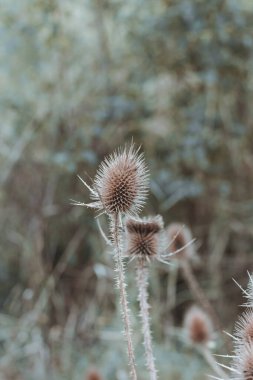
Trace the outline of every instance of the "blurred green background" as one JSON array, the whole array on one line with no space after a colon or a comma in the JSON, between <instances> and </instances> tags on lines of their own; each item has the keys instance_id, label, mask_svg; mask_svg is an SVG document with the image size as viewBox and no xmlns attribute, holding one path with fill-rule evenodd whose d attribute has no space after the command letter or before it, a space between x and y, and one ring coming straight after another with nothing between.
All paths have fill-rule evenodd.
<instances>
[{"instance_id":1,"label":"blurred green background","mask_svg":"<svg viewBox=\"0 0 253 380\"><path fill-rule=\"evenodd\" d=\"M179 221L190 226L197 241L199 257L195 272L203 288L219 314L225 330L231 331L242 301L241 292L232 281L233 276L243 287L247 282L247 270L252 271L253 215L252 187L253 183L253 56L253 2L249 0L127 0L20 0L15 2L0 0L0 100L1 116L0 139L0 224L1 254L0 277L0 380L84 380L87 369L95 365L105 379L124 380L128 378L126 357L114 287L113 262L98 231L93 211L70 206L70 198L87 202L90 196L76 176L93 177L103 157L117 147L133 140L142 146L151 176L151 190L144 214L162 214L166 222ZM210 370L196 348L185 344L180 326L185 310L194 300L183 279L164 265L152 265L150 297L155 352L161 380L201 380ZM133 265L128 265L129 291L140 380L146 379L139 323ZM214 351L225 353L221 338ZM102 217L101 222L106 230L106 222Z\"/></svg>"}]
</instances>

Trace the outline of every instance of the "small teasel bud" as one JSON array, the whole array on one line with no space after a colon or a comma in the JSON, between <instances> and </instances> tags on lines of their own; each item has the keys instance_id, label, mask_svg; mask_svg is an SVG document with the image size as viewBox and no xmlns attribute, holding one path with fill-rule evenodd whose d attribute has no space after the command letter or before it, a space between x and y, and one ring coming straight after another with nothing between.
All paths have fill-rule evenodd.
<instances>
[{"instance_id":1,"label":"small teasel bud","mask_svg":"<svg viewBox=\"0 0 253 380\"><path fill-rule=\"evenodd\" d=\"M148 260L155 257L159 254L161 243L161 233L163 229L163 219L159 214L158 216L139 219L135 218L128 218L126 222L126 254L130 257L134 257L145 260Z\"/></svg>"},{"instance_id":2,"label":"small teasel bud","mask_svg":"<svg viewBox=\"0 0 253 380\"><path fill-rule=\"evenodd\" d=\"M171 252L177 252L175 256L175 259L179 261L192 259L191 258L195 255L195 249L192 236L190 229L182 224L178 223L171 223L167 228L167 235L169 242L169 247Z\"/></svg>"},{"instance_id":3,"label":"small teasel bud","mask_svg":"<svg viewBox=\"0 0 253 380\"><path fill-rule=\"evenodd\" d=\"M86 375L85 380L102 380L101 374L99 373L97 369L93 368L92 368L90 369L89 369Z\"/></svg>"},{"instance_id":4,"label":"small teasel bud","mask_svg":"<svg viewBox=\"0 0 253 380\"><path fill-rule=\"evenodd\" d=\"M205 345L212 340L213 328L211 321L209 317L203 310L196 306L192 306L186 313L184 321L184 326L187 332L189 338L192 343Z\"/></svg>"}]
</instances>

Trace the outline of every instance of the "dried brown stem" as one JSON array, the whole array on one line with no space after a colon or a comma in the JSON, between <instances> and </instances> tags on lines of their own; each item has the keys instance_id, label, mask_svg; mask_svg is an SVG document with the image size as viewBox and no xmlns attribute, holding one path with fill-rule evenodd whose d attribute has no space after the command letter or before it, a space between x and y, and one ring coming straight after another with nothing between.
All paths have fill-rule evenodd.
<instances>
[{"instance_id":1,"label":"dried brown stem","mask_svg":"<svg viewBox=\"0 0 253 380\"><path fill-rule=\"evenodd\" d=\"M216 313L216 312L204 293L197 280L188 261L185 260L181 265L182 272L185 279L188 284L191 291L193 295L200 304L202 307L211 318L213 322L216 329L220 331L222 330L221 325L219 318Z\"/></svg>"}]
</instances>

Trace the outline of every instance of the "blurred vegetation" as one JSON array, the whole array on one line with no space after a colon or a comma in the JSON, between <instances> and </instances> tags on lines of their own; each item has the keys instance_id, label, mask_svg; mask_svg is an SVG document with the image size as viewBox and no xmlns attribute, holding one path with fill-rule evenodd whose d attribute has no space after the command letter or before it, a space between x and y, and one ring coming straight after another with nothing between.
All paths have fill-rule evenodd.
<instances>
[{"instance_id":1,"label":"blurred vegetation","mask_svg":"<svg viewBox=\"0 0 253 380\"><path fill-rule=\"evenodd\" d=\"M253 3L249 0L144 0L131 0L124 2L117 0L20 0L14 3L7 0L1 0L0 27L0 99L1 117L0 140L1 263L0 270L0 373L4 380L84 379L87 368L94 364L107 379L127 379L125 349L115 300L113 263L98 232L92 212L83 208L73 208L69 203L70 198L87 202L88 192L76 178L76 174L93 176L104 155L133 138L143 148L152 179L150 196L144 213L162 213L166 222L179 221L191 226L199 246L199 261L195 270L202 285L218 312L226 330L231 331L241 301L241 291L232 283L232 276L243 286L247 281L246 270L252 270L253 217L252 185L253 181L253 108L251 104L253 92ZM180 327L184 311L193 300L181 276L169 273L170 268L157 265L153 267L150 291L156 356L161 380L201 379L209 370L195 349L183 344ZM144 368L133 274L134 266L129 265L129 291L133 314L139 368ZM175 302L170 300L173 280L176 294Z\"/></svg>"}]
</instances>

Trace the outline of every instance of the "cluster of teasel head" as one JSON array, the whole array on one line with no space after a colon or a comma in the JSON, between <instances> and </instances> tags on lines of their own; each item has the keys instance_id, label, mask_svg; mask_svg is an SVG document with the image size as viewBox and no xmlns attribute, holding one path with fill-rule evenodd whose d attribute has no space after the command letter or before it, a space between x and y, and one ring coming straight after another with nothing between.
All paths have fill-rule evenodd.
<instances>
[{"instance_id":1,"label":"cluster of teasel head","mask_svg":"<svg viewBox=\"0 0 253 380\"><path fill-rule=\"evenodd\" d=\"M139 263L145 263L155 258L165 263L172 253L176 253L175 258L183 269L190 286L206 310L211 312L210 304L206 301L193 276L188 264L195 254L195 250L190 231L178 224L171 224L165 232L161 216L145 218L138 218L138 212L143 208L147 196L149 179L148 172L143 155L132 145L118 150L103 161L98 170L92 186L90 186L79 177L85 186L89 189L92 201L88 204L74 201L75 205L87 206L97 210L98 215L106 214L110 217L111 225L111 240L120 251L119 245L123 245L125 255L131 258L137 258ZM247 306L248 308L237 323L235 333L233 337L235 346L231 367L225 367L231 370L231 378L238 380L253 380L253 279L251 275L248 289L244 292L248 300ZM212 325L205 311L193 306L185 316L185 326L188 332L189 339L194 343L205 345L210 341L212 334ZM131 370L130 375L133 380L137 379L135 368L135 363L131 340L125 286L123 282L125 274L121 274L121 290L120 288L122 308L125 322L125 329L127 337L129 358ZM149 361L148 365L151 375L151 379L156 379L156 370ZM91 379L99 379L99 373L91 372L87 378ZM150 346L147 351L151 350L151 336L147 335L146 340ZM118 239L122 229L124 233L124 239ZM122 254L118 251L118 262L120 265ZM143 300L145 307L149 308L147 300ZM147 317L145 326L149 328ZM212 377L216 379L223 379L223 377Z\"/></svg>"},{"instance_id":2,"label":"cluster of teasel head","mask_svg":"<svg viewBox=\"0 0 253 380\"><path fill-rule=\"evenodd\" d=\"M125 252L131 257L145 258L148 260L152 258L162 259L169 257L168 250L172 253L176 253L178 259L192 256L194 252L193 241L190 231L182 225L175 223L170 225L167 231L164 230L163 220L161 216L142 218L138 218L138 213L144 206L148 191L149 179L148 171L144 159L143 154L131 144L129 147L120 148L104 160L99 167L92 186L90 186L80 177L79 177L83 184L89 189L92 202L87 204L85 203L73 201L74 205L86 206L98 210L98 215L107 214L112 218L126 216L125 225Z\"/></svg>"},{"instance_id":3,"label":"cluster of teasel head","mask_svg":"<svg viewBox=\"0 0 253 380\"><path fill-rule=\"evenodd\" d=\"M93 208L98 212L98 216L105 214L110 217L111 238L106 241L114 245L115 253L116 268L118 275L118 283L120 290L120 300L125 328L125 333L128 346L128 352L130 367L130 375L133 380L137 379L135 367L135 360L132 346L129 313L127 306L127 300L126 287L124 283L124 267L121 262L123 256L138 260L139 268L137 272L137 278L142 285L139 291L139 298L142 318L144 339L144 347L146 344L147 365L152 380L156 379L156 371L152 355L151 338L148 312L149 306L147 300L147 281L148 275L145 271L145 266L152 258L167 263L170 256L181 262L186 262L191 259L195 252L192 238L189 230L178 224L171 224L165 231L162 216L139 218L138 213L143 208L148 192L149 179L148 172L143 155L132 145L119 149L103 161L99 167L92 185L90 186L80 177L80 179L90 192L92 202L88 204L74 201L73 204ZM199 342L208 340L209 327L201 322L200 313L194 313L188 319L192 332L191 337Z\"/></svg>"}]
</instances>

